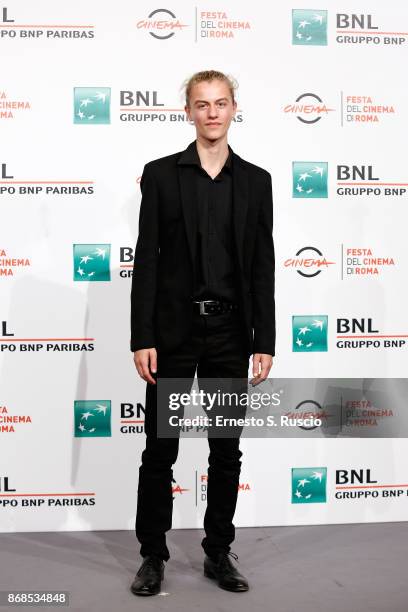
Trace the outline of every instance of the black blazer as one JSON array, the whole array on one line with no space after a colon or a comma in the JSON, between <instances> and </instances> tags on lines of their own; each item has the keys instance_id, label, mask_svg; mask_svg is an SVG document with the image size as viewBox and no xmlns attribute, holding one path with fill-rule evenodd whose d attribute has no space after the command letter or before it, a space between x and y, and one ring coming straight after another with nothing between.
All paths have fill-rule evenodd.
<instances>
[{"instance_id":1,"label":"black blazer","mask_svg":"<svg viewBox=\"0 0 408 612\"><path fill-rule=\"evenodd\" d=\"M191 330L193 309L192 301L196 239L196 193L195 168L178 164L182 151L148 162L144 167L140 185L142 193L139 220L139 234L135 250L131 294L131 335L130 348L132 352L142 348L155 348L162 351L171 351L184 341ZM269 172L244 160L231 150L233 167L233 228L237 293L249 353L275 354L275 257L272 233L273 223L273 208L271 176ZM188 147L197 146L194 140Z\"/></svg>"}]
</instances>

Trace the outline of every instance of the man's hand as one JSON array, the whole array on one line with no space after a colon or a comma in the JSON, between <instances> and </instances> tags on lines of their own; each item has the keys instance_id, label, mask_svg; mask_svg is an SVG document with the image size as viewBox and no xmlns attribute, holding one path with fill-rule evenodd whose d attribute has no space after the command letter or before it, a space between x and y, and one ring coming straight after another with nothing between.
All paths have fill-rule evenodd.
<instances>
[{"instance_id":1,"label":"man's hand","mask_svg":"<svg viewBox=\"0 0 408 612\"><path fill-rule=\"evenodd\" d=\"M157 383L151 375L151 372L156 374L157 370L157 352L155 348L149 348L147 349L141 349L134 352L134 362L137 370L141 378L147 382L153 384Z\"/></svg>"},{"instance_id":2,"label":"man's hand","mask_svg":"<svg viewBox=\"0 0 408 612\"><path fill-rule=\"evenodd\" d=\"M259 353L255 353L253 356L253 374L254 378L249 381L254 386L258 384L267 378L273 363L273 356L269 354Z\"/></svg>"}]
</instances>

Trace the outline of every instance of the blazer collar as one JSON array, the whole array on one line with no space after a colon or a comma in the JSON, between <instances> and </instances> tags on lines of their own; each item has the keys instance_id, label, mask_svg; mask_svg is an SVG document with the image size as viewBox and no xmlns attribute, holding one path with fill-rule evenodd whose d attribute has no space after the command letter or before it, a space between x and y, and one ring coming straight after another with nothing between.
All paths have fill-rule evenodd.
<instances>
[{"instance_id":1,"label":"blazer collar","mask_svg":"<svg viewBox=\"0 0 408 612\"><path fill-rule=\"evenodd\" d=\"M196 139L180 154L177 162L182 208L185 226L193 269L195 265L197 214L196 204L197 200L197 187L195 163L201 166L196 146ZM232 208L233 218L233 228L238 258L238 263L243 271L243 249L244 235L249 202L249 184L247 167L243 159L232 150L228 144L230 154L225 163L229 162L232 173L233 204Z\"/></svg>"},{"instance_id":2,"label":"blazer collar","mask_svg":"<svg viewBox=\"0 0 408 612\"><path fill-rule=\"evenodd\" d=\"M189 165L193 164L202 167L200 158L198 154L197 145L197 140L193 140L181 154L177 162L178 165ZM225 166L232 170L233 162L233 150L228 143L229 154L225 163Z\"/></svg>"}]
</instances>

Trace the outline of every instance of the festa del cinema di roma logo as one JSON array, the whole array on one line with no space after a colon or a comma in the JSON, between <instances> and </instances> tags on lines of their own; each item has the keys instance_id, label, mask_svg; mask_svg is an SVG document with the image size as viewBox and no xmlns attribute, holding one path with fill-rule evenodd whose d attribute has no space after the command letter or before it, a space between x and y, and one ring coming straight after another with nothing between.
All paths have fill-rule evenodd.
<instances>
[{"instance_id":1,"label":"festa del cinema di roma logo","mask_svg":"<svg viewBox=\"0 0 408 612\"><path fill-rule=\"evenodd\" d=\"M110 266L110 244L73 244L73 251L74 281L111 281Z\"/></svg>"}]
</instances>

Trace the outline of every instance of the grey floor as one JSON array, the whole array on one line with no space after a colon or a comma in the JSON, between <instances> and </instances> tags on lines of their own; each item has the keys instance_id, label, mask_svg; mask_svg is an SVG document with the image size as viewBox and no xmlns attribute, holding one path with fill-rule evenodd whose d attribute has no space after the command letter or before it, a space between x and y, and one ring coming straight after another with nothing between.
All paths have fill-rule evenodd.
<instances>
[{"instance_id":1,"label":"grey floor","mask_svg":"<svg viewBox=\"0 0 408 612\"><path fill-rule=\"evenodd\" d=\"M140 564L139 546L132 531L113 531L0 534L0 590L60 589L70 592L70 610L122 612L153 610L186 611L197 610L238 611L310 612L408 612L408 523L390 523L359 524L237 529L233 550L239 557L237 565L250 582L250 591L242 593L231 593L221 590L215 582L203 576L202 567L201 530L171 530L167 536L171 558L166 565L161 595L145 598L134 596L129 590L129 586Z\"/></svg>"}]
</instances>

